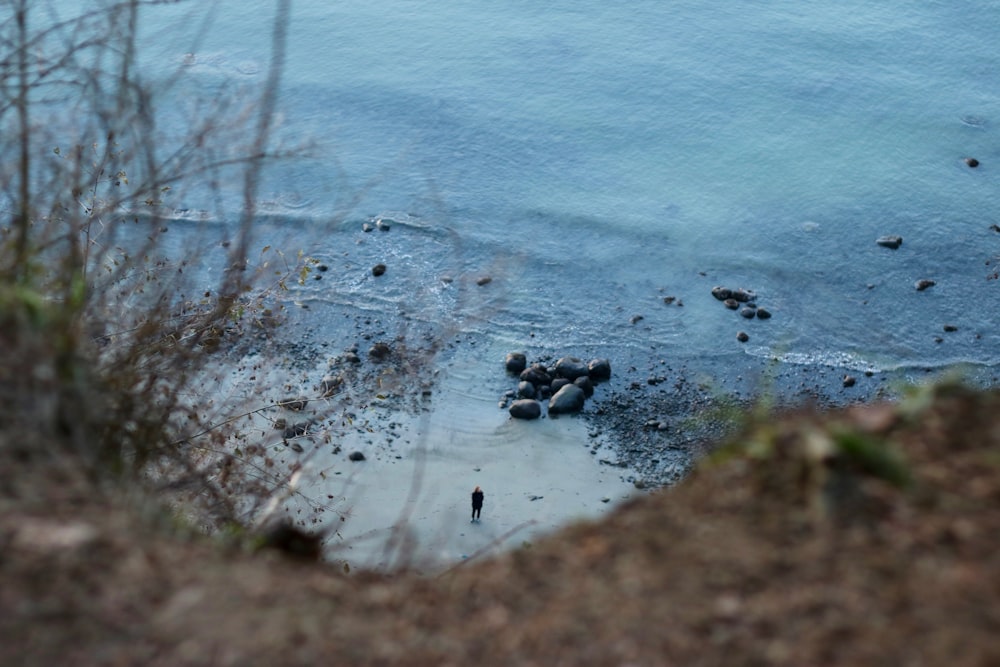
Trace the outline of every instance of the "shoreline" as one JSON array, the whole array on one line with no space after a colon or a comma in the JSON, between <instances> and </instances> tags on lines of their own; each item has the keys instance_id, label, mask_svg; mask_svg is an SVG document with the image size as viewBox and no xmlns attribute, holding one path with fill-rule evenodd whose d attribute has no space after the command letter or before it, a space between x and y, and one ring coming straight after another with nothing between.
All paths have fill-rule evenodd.
<instances>
[{"instance_id":1,"label":"shoreline","mask_svg":"<svg viewBox=\"0 0 1000 667\"><path fill-rule=\"evenodd\" d=\"M586 345L577 350L548 350L533 340L529 350L518 350L488 334L463 332L444 342L400 317L347 312L343 330L317 332L315 322L335 319L305 309L281 326L300 335L294 343L261 338L259 350L253 342L234 351L243 368L252 368L258 391L255 399L277 406L259 419L260 433L267 433L276 417L307 420L312 426L289 440L275 432L268 445L282 465L302 467L295 488L284 501L284 514L306 530L326 530L326 559L356 568L389 571L399 567L429 571L456 566L468 559L524 546L577 520L595 519L633 496L672 485L684 478L700 457L734 429L760 399L778 406L811 405L828 408L895 397L908 380L933 377L934 369L902 369L887 373L859 373L832 366L799 365L754 357L739 350L711 359L667 361L657 349L637 349L611 356L612 380L599 383L581 413L529 421L513 420L498 404L517 381L503 370L506 352L524 351L530 361L552 362L563 354L585 358L608 356L599 346ZM482 524L470 524L470 493L477 484L487 492ZM280 409L277 404L297 394L315 399L302 414ZM332 374L346 379L335 397L315 401ZM367 345L390 340L390 354L383 360L369 359ZM411 340L435 340L430 350L406 345ZM341 352L325 341L331 338L349 343ZM247 352L261 354L261 359L247 363ZM364 461L350 461L353 452L363 454ZM994 368L980 371L982 382Z\"/></svg>"},{"instance_id":2,"label":"shoreline","mask_svg":"<svg viewBox=\"0 0 1000 667\"><path fill-rule=\"evenodd\" d=\"M459 372L442 377L435 393L439 402L418 413L386 407L377 410L368 424L372 431L354 431L341 440L341 452L315 456L297 491L311 497L335 496L334 517L323 522L321 528L334 531L327 536L325 554L328 560L348 563L350 567L386 571L400 568L435 571L457 565L469 559L522 547L573 522L597 518L639 492L623 469L595 464L585 420L575 416L526 422L513 419L493 401L475 393L471 382ZM483 487L486 497L481 523L471 524L470 494L475 485ZM292 500L285 508L293 520L305 506ZM364 454L364 461L351 462L346 455L356 451Z\"/></svg>"}]
</instances>

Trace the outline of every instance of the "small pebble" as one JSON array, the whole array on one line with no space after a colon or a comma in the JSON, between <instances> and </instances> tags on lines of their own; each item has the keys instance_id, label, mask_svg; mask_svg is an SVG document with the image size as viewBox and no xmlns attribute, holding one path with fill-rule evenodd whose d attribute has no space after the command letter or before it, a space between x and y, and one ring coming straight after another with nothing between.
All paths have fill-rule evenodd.
<instances>
[{"instance_id":1,"label":"small pebble","mask_svg":"<svg viewBox=\"0 0 1000 667\"><path fill-rule=\"evenodd\" d=\"M965 157L964 162L971 168L975 168L979 166L979 161L975 158L969 157Z\"/></svg>"},{"instance_id":2,"label":"small pebble","mask_svg":"<svg viewBox=\"0 0 1000 667\"><path fill-rule=\"evenodd\" d=\"M382 264L376 264L372 269L372 274L377 277L383 275L386 271L386 265Z\"/></svg>"},{"instance_id":3,"label":"small pebble","mask_svg":"<svg viewBox=\"0 0 1000 667\"><path fill-rule=\"evenodd\" d=\"M843 379L843 386L846 388L852 387L856 384L856 380L853 376L849 375L845 375Z\"/></svg>"},{"instance_id":4,"label":"small pebble","mask_svg":"<svg viewBox=\"0 0 1000 667\"><path fill-rule=\"evenodd\" d=\"M936 283L935 281L927 279L921 279L915 283L915 289L918 291L923 291L935 285Z\"/></svg>"},{"instance_id":5,"label":"small pebble","mask_svg":"<svg viewBox=\"0 0 1000 667\"><path fill-rule=\"evenodd\" d=\"M736 337L739 342L747 342L749 339L749 335L745 332L742 331L738 332Z\"/></svg>"}]
</instances>

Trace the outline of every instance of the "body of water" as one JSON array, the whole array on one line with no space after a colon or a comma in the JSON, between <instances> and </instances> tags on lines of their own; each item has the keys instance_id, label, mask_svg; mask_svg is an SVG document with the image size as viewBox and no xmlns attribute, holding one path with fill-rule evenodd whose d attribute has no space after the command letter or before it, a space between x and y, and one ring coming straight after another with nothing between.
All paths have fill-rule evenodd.
<instances>
[{"instance_id":1,"label":"body of water","mask_svg":"<svg viewBox=\"0 0 1000 667\"><path fill-rule=\"evenodd\" d=\"M294 227L309 253L326 260L353 248L361 221L386 215L404 224L374 254L390 257L407 288L379 295L401 309L423 310L426 317L481 321L497 336L517 340L531 330L557 348L577 342L632 346L637 333L679 356L699 356L732 346L737 327L752 335L743 352L880 369L965 362L994 365L1000 354L993 314L998 301L994 265L1000 255L1000 235L989 227L996 221L1000 63L993 42L1000 29L1000 9L991 3L757 3L635 2L613 7L597 2L535 3L319 2L293 2L287 59L280 96L280 141L309 146L309 155L269 170L262 193L272 220ZM272 6L221 1L205 16L185 4L144 10L156 30L147 51L153 73L173 74L184 61L188 76L175 94L261 80L267 74ZM774 316L769 322L739 323L708 294L714 284L752 288ZM464 313L444 295L440 277L464 273L492 275L493 303L475 294L476 312ZM350 298L350 280L311 285L309 299ZM876 237L898 233L905 241L897 252L875 246ZM675 295L685 306L666 307L662 297ZM921 293L913 285L923 278L937 282ZM982 162L976 170L962 162L969 155Z\"/></svg>"}]
</instances>

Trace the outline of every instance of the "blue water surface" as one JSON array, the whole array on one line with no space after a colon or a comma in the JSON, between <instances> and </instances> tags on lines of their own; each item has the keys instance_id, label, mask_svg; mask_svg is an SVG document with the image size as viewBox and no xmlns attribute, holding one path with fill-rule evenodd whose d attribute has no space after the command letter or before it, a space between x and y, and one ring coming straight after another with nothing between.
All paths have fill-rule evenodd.
<instances>
[{"instance_id":1,"label":"blue water surface","mask_svg":"<svg viewBox=\"0 0 1000 667\"><path fill-rule=\"evenodd\" d=\"M626 347L660 346L674 356L704 357L735 347L750 355L871 368L1000 363L994 314L999 303L993 265L1000 256L1000 234L995 233L1000 114L1000 6L990 2L661 2L427 2L419 0L296 0L292 6L275 141L304 149L300 156L268 168L260 195L271 218L262 235L283 229L309 253L328 260L351 253L357 265L389 256L406 284L373 297L351 277L308 285L294 298L409 311L432 321L444 317L513 345L535 332L559 349L582 343ZM144 65L151 80L164 82L157 104L168 130L183 130L185 113L220 91L259 88L268 74L274 2L223 1L145 7ZM709 295L715 284L752 288L775 316L767 322L742 322ZM474 309L440 278L490 273L498 298L478 296ZM359 245L361 223L383 215L403 222L376 247ZM899 234L905 241L897 252L874 245L883 234ZM177 207L211 209L194 188ZM753 334L745 347L733 342L739 327ZM920 278L937 282L929 291L914 288ZM684 307L664 305L664 296L678 297ZM962 162L967 155L981 161L976 170Z\"/></svg>"}]
</instances>

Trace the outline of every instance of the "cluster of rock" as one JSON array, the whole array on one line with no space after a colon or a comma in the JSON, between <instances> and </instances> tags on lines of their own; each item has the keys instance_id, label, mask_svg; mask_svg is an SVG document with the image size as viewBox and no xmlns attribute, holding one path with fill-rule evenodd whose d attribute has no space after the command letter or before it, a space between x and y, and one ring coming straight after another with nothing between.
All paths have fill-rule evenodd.
<instances>
[{"instance_id":1,"label":"cluster of rock","mask_svg":"<svg viewBox=\"0 0 1000 667\"><path fill-rule=\"evenodd\" d=\"M714 286L711 291L712 295L729 309L738 311L741 316L747 319L757 318L763 320L769 319L773 316L770 311L757 305L755 292L741 288L733 289L721 286ZM737 334L737 340L744 342L749 341L749 335L740 330Z\"/></svg>"},{"instance_id":2,"label":"cluster of rock","mask_svg":"<svg viewBox=\"0 0 1000 667\"><path fill-rule=\"evenodd\" d=\"M550 415L574 413L583 409L586 399L593 396L595 383L611 379L611 367L608 359L594 359L587 363L575 357L562 357L550 368L539 362L529 366L524 353L510 353L506 356L505 365L507 373L518 376L519 382L516 392L508 392L507 398L514 399L508 409L513 418L530 420L540 417L542 412L542 401L548 401L547 410Z\"/></svg>"}]
</instances>

